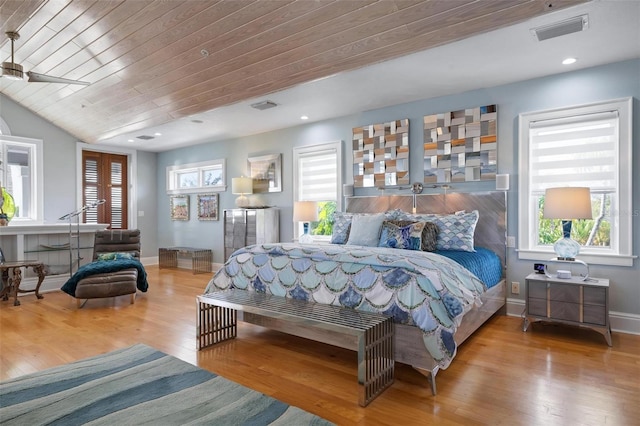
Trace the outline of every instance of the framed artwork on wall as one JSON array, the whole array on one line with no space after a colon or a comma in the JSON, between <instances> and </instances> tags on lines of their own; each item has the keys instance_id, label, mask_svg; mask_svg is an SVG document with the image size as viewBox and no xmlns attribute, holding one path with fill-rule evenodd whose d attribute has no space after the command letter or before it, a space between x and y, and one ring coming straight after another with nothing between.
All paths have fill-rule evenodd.
<instances>
[{"instance_id":1,"label":"framed artwork on wall","mask_svg":"<svg viewBox=\"0 0 640 426\"><path fill-rule=\"evenodd\" d=\"M209 220L213 221L218 220L218 194L198 194L197 198L198 212L198 220Z\"/></svg>"},{"instance_id":2,"label":"framed artwork on wall","mask_svg":"<svg viewBox=\"0 0 640 426\"><path fill-rule=\"evenodd\" d=\"M354 187L375 187L384 188L390 186L409 185L409 119L401 119L388 122L369 125L353 128L352 142Z\"/></svg>"},{"instance_id":3,"label":"framed artwork on wall","mask_svg":"<svg viewBox=\"0 0 640 426\"><path fill-rule=\"evenodd\" d=\"M253 193L282 192L281 154L270 154L261 156L253 157L248 157L248 167L249 175L253 181Z\"/></svg>"},{"instance_id":4,"label":"framed artwork on wall","mask_svg":"<svg viewBox=\"0 0 640 426\"><path fill-rule=\"evenodd\" d=\"M171 220L189 221L189 195L175 195L170 197L170 208Z\"/></svg>"},{"instance_id":5,"label":"framed artwork on wall","mask_svg":"<svg viewBox=\"0 0 640 426\"><path fill-rule=\"evenodd\" d=\"M424 183L439 183L495 180L497 171L497 149L498 145L497 130L497 105L494 104L424 116Z\"/></svg>"}]
</instances>

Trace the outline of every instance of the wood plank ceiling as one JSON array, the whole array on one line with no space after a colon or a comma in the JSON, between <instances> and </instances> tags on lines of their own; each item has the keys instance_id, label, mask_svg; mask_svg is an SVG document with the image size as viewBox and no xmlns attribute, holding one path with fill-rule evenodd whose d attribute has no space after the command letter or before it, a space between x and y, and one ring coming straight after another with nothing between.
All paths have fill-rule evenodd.
<instances>
[{"instance_id":1,"label":"wood plank ceiling","mask_svg":"<svg viewBox=\"0 0 640 426\"><path fill-rule=\"evenodd\" d=\"M15 61L27 71L92 82L90 86L27 82L0 78L0 91L27 108L59 126L81 140L90 143L288 88L301 83L434 47L523 21L551 10L556 10L584 2L580 0L296 0L18 0L0 0L0 23L2 32L19 30L20 38L15 44ZM1 43L0 57L10 62L10 44L7 39Z\"/></svg>"}]
</instances>

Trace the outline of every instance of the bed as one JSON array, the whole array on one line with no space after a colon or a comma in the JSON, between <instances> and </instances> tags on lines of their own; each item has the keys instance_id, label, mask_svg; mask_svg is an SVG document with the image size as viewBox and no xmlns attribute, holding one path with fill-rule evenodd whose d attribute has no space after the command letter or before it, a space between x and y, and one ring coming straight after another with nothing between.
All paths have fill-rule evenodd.
<instances>
[{"instance_id":1,"label":"bed","mask_svg":"<svg viewBox=\"0 0 640 426\"><path fill-rule=\"evenodd\" d=\"M209 282L205 293L222 290L230 287L367 311L378 312L393 317L395 330L394 360L410 365L430 379L432 392L436 394L435 377L439 370L447 368L454 359L458 346L463 342L490 317L504 306L506 294L504 277L506 227L505 196L503 192L481 193L367 197L352 197L347 200L347 212L335 217L333 241L341 244L302 245L295 243L278 243L249 246L235 252ZM427 222L437 223L437 243L433 239L428 252L421 249L430 244L424 237L427 233L422 224ZM349 237L339 235L341 226L351 230ZM379 222L382 227L379 233L373 232ZM351 221L348 226L343 226L346 219Z\"/></svg>"}]
</instances>

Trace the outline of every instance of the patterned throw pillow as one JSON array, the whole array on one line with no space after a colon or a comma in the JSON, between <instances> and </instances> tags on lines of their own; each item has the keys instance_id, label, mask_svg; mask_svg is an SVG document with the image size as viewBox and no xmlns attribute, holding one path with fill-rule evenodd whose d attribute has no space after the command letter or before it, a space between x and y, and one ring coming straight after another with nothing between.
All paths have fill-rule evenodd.
<instances>
[{"instance_id":1,"label":"patterned throw pillow","mask_svg":"<svg viewBox=\"0 0 640 426\"><path fill-rule=\"evenodd\" d=\"M476 210L470 212L461 212L457 214L446 215L430 214L419 214L413 215L407 214L401 218L405 220L424 221L434 222L438 226L437 247L438 250L457 250L462 251L475 252L474 245L474 238L475 230L479 216L478 211Z\"/></svg>"},{"instance_id":2,"label":"patterned throw pillow","mask_svg":"<svg viewBox=\"0 0 640 426\"><path fill-rule=\"evenodd\" d=\"M420 250L425 251L436 251L436 244L438 240L438 225L432 222L424 222L424 227L422 230L422 242ZM400 227L401 228L418 222L413 220L386 220L388 222ZM402 213L406 216L407 213Z\"/></svg>"},{"instance_id":3,"label":"patterned throw pillow","mask_svg":"<svg viewBox=\"0 0 640 426\"><path fill-rule=\"evenodd\" d=\"M341 212L334 212L334 221L332 231L331 244L345 244L348 240L349 232L351 224L352 218L352 214L349 214Z\"/></svg>"},{"instance_id":4,"label":"patterned throw pillow","mask_svg":"<svg viewBox=\"0 0 640 426\"><path fill-rule=\"evenodd\" d=\"M99 253L97 256L97 261L106 261L117 260L130 259L134 259L134 257L131 253L121 252L110 252L108 253Z\"/></svg>"},{"instance_id":5,"label":"patterned throw pillow","mask_svg":"<svg viewBox=\"0 0 640 426\"><path fill-rule=\"evenodd\" d=\"M420 222L410 223L403 226L397 225L390 221L385 221L382 225L379 243L378 244L379 247L386 247L411 250L421 250L422 242L422 232L427 222Z\"/></svg>"}]
</instances>

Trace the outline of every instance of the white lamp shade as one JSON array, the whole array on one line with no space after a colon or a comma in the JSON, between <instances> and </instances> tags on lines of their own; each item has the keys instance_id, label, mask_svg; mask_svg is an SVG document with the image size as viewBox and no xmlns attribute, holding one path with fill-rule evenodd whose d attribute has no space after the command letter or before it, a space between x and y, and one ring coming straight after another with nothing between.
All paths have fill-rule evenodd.
<instances>
[{"instance_id":1,"label":"white lamp shade","mask_svg":"<svg viewBox=\"0 0 640 426\"><path fill-rule=\"evenodd\" d=\"M313 222L318 220L317 202L313 201L297 201L294 203L293 216L293 221L298 222Z\"/></svg>"},{"instance_id":2,"label":"white lamp shade","mask_svg":"<svg viewBox=\"0 0 640 426\"><path fill-rule=\"evenodd\" d=\"M253 183L251 177L239 177L232 179L232 194L240 194L242 195L247 194L253 194Z\"/></svg>"},{"instance_id":3,"label":"white lamp shade","mask_svg":"<svg viewBox=\"0 0 640 426\"><path fill-rule=\"evenodd\" d=\"M585 187L563 187L559 188L548 188L545 193L545 197L543 217L549 219L562 219L566 220L581 219L592 219L592 207L591 202L590 189Z\"/></svg>"}]
</instances>

